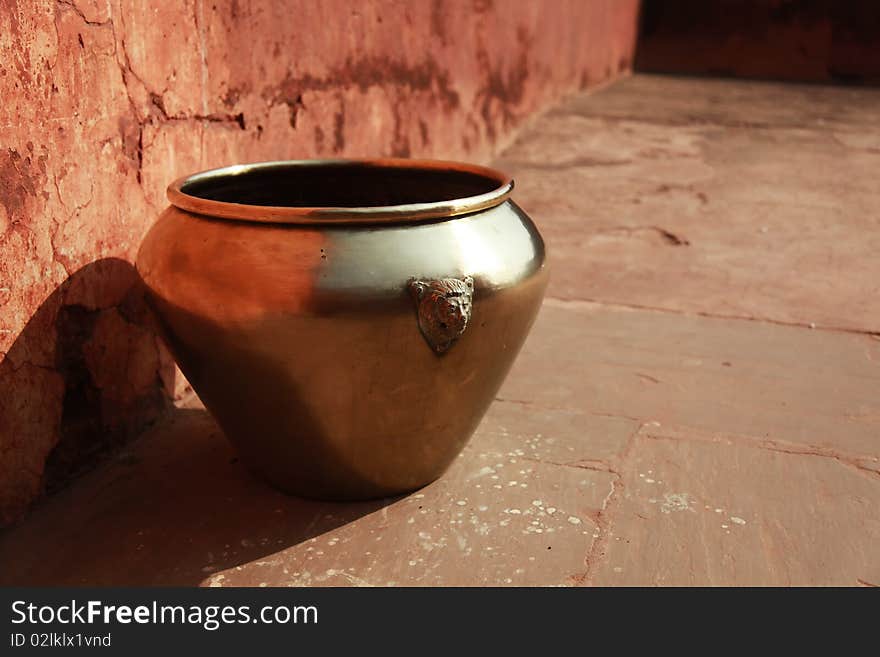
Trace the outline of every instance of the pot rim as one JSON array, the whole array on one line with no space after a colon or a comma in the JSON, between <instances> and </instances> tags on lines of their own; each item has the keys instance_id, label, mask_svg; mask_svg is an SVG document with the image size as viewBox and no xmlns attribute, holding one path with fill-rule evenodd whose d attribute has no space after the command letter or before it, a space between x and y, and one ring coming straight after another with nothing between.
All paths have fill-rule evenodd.
<instances>
[{"instance_id":1,"label":"pot rim","mask_svg":"<svg viewBox=\"0 0 880 657\"><path fill-rule=\"evenodd\" d=\"M212 217L266 223L299 224L329 224L409 223L433 219L454 217L487 209L502 204L510 195L514 186L513 178L499 171L488 167L454 161L399 158L382 158L378 159L314 159L269 161L234 165L207 170L179 178L167 186L167 197L171 204L182 210ZM187 193L184 188L190 184L226 178L253 172L310 167L348 167L352 166L423 171L444 171L469 174L484 178L495 187L481 194L446 200L392 205L354 207L342 206L313 207L256 205L209 199Z\"/></svg>"}]
</instances>

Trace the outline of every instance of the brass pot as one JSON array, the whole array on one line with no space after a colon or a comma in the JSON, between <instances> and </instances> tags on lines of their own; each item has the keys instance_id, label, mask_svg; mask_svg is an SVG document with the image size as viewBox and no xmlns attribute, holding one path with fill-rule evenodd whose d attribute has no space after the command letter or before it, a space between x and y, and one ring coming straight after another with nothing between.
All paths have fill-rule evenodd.
<instances>
[{"instance_id":1,"label":"brass pot","mask_svg":"<svg viewBox=\"0 0 880 657\"><path fill-rule=\"evenodd\" d=\"M547 282L544 242L530 218L508 198L514 183L503 174L487 168L446 162L391 159L273 162L222 168L179 179L168 187L169 206L145 236L136 264L172 354L197 393L246 462L278 488L304 497L349 500L388 496L417 489L439 477L462 449L490 405L528 333L539 308Z\"/></svg>"}]
</instances>

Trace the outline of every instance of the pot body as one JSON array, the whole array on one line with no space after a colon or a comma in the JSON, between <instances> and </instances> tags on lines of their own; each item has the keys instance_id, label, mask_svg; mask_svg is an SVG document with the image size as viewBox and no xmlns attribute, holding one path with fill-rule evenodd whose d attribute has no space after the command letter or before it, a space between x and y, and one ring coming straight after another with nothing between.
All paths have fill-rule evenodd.
<instances>
[{"instance_id":1,"label":"pot body","mask_svg":"<svg viewBox=\"0 0 880 657\"><path fill-rule=\"evenodd\" d=\"M498 391L537 314L547 282L544 244L532 221L510 199L499 205L467 215L426 222L379 225L291 225L233 221L208 217L169 207L145 236L136 264L170 349L183 372L247 464L284 491L311 498L349 500L388 496L416 489L439 477L463 448ZM433 335L424 312L438 281L458 285L452 296L467 296L468 307L452 309L467 326L446 342Z\"/></svg>"}]
</instances>

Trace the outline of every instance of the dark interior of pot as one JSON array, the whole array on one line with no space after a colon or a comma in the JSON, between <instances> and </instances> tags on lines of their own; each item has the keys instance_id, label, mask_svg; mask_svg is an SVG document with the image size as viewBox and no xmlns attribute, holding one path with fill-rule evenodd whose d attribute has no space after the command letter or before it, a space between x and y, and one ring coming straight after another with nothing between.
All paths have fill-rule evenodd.
<instances>
[{"instance_id":1,"label":"dark interior of pot","mask_svg":"<svg viewBox=\"0 0 880 657\"><path fill-rule=\"evenodd\" d=\"M207 200L260 206L321 208L326 207L374 207L443 202L486 194L502 186L504 181L470 171L437 168L389 166L365 163L328 163L302 164L290 163L249 168L239 172L219 171L203 177L197 177L183 184L180 190L185 194Z\"/></svg>"}]
</instances>

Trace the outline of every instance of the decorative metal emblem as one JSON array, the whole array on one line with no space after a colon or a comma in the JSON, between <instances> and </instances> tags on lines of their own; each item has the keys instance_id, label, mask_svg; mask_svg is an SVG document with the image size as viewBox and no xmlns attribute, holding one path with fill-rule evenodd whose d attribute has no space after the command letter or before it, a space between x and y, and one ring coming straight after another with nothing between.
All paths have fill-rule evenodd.
<instances>
[{"instance_id":1,"label":"decorative metal emblem","mask_svg":"<svg viewBox=\"0 0 880 657\"><path fill-rule=\"evenodd\" d=\"M470 319L474 286L473 278L468 276L462 279L450 278L424 281L414 280L409 283L409 290L417 306L418 320L421 332L427 342L436 353L443 354L453 345L466 329Z\"/></svg>"}]
</instances>

